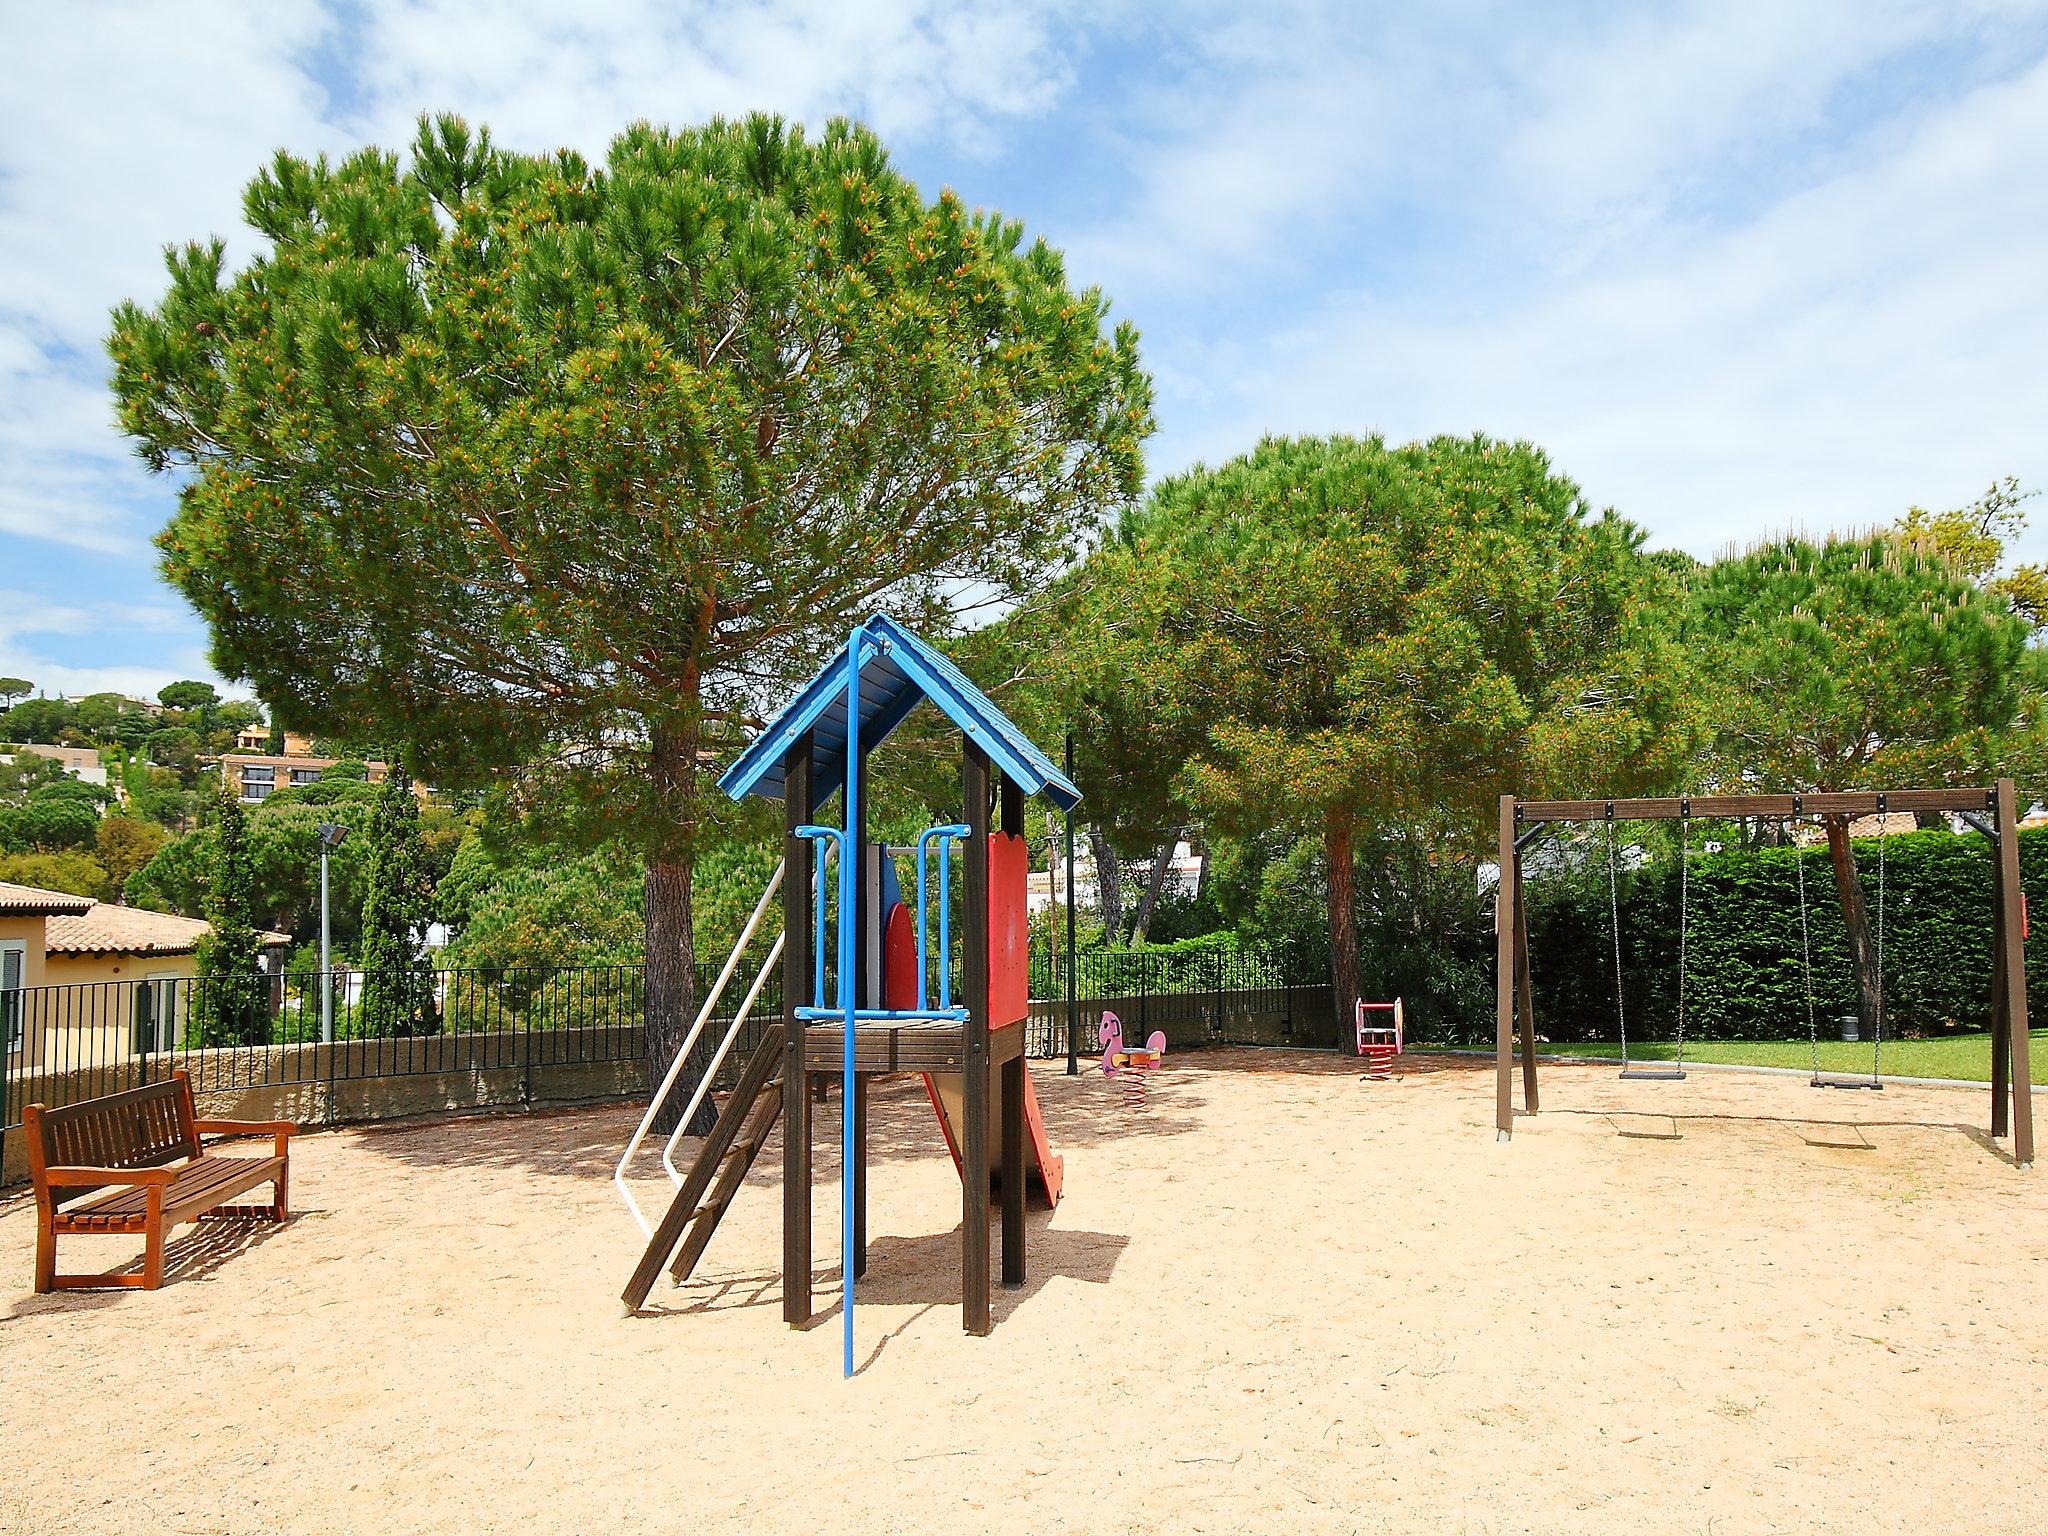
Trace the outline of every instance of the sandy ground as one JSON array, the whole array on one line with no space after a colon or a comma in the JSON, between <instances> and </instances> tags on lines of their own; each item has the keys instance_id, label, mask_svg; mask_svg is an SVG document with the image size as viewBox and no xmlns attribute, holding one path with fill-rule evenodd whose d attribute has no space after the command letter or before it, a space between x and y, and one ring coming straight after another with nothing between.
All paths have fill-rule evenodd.
<instances>
[{"instance_id":1,"label":"sandy ground","mask_svg":"<svg viewBox=\"0 0 2048 1536\"><path fill-rule=\"evenodd\" d=\"M820 1326L794 1333L779 1321L776 1148L771 1146L690 1287L656 1289L659 1315L622 1319L616 1298L638 1246L606 1178L632 1115L615 1109L318 1134L298 1143L290 1224L187 1228L161 1293L30 1296L31 1209L16 1199L0 1215L7 1292L0 1329L0 1531L183 1533L897 1531L2029 1531L2048 1523L2041 1468L2048 1392L2048 1171L2020 1175L1987 1135L1981 1089L1821 1095L1792 1079L1702 1072L1683 1084L1620 1085L1607 1068L1546 1067L1546 1112L1497 1145L1484 1064L1412 1061L1397 1084L1362 1085L1348 1062L1289 1053L1224 1052L1176 1058L1135 1114L1098 1075L1034 1068L1070 1192L1057 1214L1033 1213L1030 1283L998 1297L992 1338L959 1331L957 1185L915 1078L876 1090L870 1269L859 1296L859 1377L838 1378L835 1182L820 1184ZM835 1111L820 1123L821 1178L834 1164Z\"/></svg>"}]
</instances>

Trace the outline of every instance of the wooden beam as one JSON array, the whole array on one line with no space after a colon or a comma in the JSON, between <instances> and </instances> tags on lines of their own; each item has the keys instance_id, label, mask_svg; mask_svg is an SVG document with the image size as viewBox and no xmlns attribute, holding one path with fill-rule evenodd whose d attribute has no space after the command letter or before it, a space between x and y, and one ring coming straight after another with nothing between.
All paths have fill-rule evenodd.
<instances>
[{"instance_id":1,"label":"wooden beam","mask_svg":"<svg viewBox=\"0 0 2048 1536\"><path fill-rule=\"evenodd\" d=\"M812 1315L811 1103L806 1088L804 1056L805 1027L793 1010L809 1002L813 986L813 887L816 874L815 843L795 835L795 828L810 822L814 811L810 732L804 732L792 746L784 761L785 861L782 901L785 938L783 957L783 1213L782 1280L784 1321L793 1326L807 1325Z\"/></svg>"},{"instance_id":2,"label":"wooden beam","mask_svg":"<svg viewBox=\"0 0 2048 1536\"><path fill-rule=\"evenodd\" d=\"M1001 830L1008 835L1023 836L1025 831L1025 820L1024 811L1025 797L1022 787L1005 776L1001 783Z\"/></svg>"},{"instance_id":3,"label":"wooden beam","mask_svg":"<svg viewBox=\"0 0 2048 1536\"><path fill-rule=\"evenodd\" d=\"M962 1157L963 1227L963 1326L969 1334L986 1335L990 1330L990 1166L988 1139L990 1099L988 957L989 766L986 753L963 733L962 822L969 828L963 865L962 964L964 1003L969 1011L964 1037Z\"/></svg>"},{"instance_id":4,"label":"wooden beam","mask_svg":"<svg viewBox=\"0 0 2048 1536\"><path fill-rule=\"evenodd\" d=\"M1514 796L1501 796L1499 808L1499 873L1496 898L1496 1126L1499 1139L1508 1139L1513 1127L1512 1074L1513 1029L1516 994L1515 955L1517 861L1515 853L1516 820Z\"/></svg>"},{"instance_id":5,"label":"wooden beam","mask_svg":"<svg viewBox=\"0 0 2048 1536\"><path fill-rule=\"evenodd\" d=\"M1997 810L1999 877L2008 918L2000 935L2002 979L2004 983L2012 1097L2012 1120L2015 1162L2024 1170L2033 1163L2032 1082L2030 1069L2021 892L2017 838L2018 790L2010 778L1997 782Z\"/></svg>"},{"instance_id":6,"label":"wooden beam","mask_svg":"<svg viewBox=\"0 0 2048 1536\"><path fill-rule=\"evenodd\" d=\"M1637 798L1608 800L1583 799L1518 802L1523 821L1598 821L1611 814L1617 820L1676 819L1687 814L1695 818L1759 817L1768 819L1835 814L1858 816L1876 814L1881 796L1889 813L1988 811L1997 797L1991 788L1935 789L1842 792Z\"/></svg>"}]
</instances>

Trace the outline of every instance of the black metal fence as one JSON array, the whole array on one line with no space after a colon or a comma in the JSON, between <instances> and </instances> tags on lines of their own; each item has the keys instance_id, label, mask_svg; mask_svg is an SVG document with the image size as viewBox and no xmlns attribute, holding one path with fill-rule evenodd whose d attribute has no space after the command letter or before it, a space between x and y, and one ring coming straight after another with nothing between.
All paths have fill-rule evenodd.
<instances>
[{"instance_id":1,"label":"black metal fence","mask_svg":"<svg viewBox=\"0 0 2048 1536\"><path fill-rule=\"evenodd\" d=\"M1033 956L1031 994L1033 999L1026 1053L1039 1057L1060 1057L1067 1053L1065 1001L1071 957L1080 1053L1094 1050L1102 1012L1116 1012L1129 1039L1141 1039L1158 1029L1174 1047L1233 1044L1326 1047L1337 1044L1338 1028L1330 1003L1330 986L1319 965L1299 957L1273 952L1219 949L1192 951L1081 951L1076 957Z\"/></svg>"},{"instance_id":2,"label":"black metal fence","mask_svg":"<svg viewBox=\"0 0 2048 1536\"><path fill-rule=\"evenodd\" d=\"M610 1063L638 1067L646 1059L646 1008L641 966L513 967L416 973L308 972L253 978L162 977L0 991L0 1033L6 1070L0 1085L0 1129L17 1126L27 1103L61 1104L110 1093L186 1068L205 1091L318 1085L425 1074L521 1074ZM721 1001L723 1015L706 1023L707 1038L722 1036L744 991L737 980ZM781 1009L779 978L772 975L753 1012L773 1018ZM715 978L708 970L699 975L699 994ZM327 1118L341 1118L330 1095Z\"/></svg>"},{"instance_id":3,"label":"black metal fence","mask_svg":"<svg viewBox=\"0 0 2048 1536\"><path fill-rule=\"evenodd\" d=\"M336 1124L446 1108L508 1107L645 1093L646 1027L645 975L638 965L587 967L533 966L401 973L297 972L254 978L153 977L0 991L0 1039L6 1069L0 1087L0 1169L19 1177L20 1148L13 1134L28 1104L61 1105L157 1080L183 1068L205 1094L275 1089L287 1115L304 1123ZM1093 1052L1101 1013L1115 1010L1134 1039L1163 1029L1174 1046L1227 1043L1328 1046L1337 1040L1327 984L1272 956L1236 951L1186 953L1082 953L1074 973L1080 1052ZM1067 970L1048 957L1033 966L1027 1051L1043 1059L1067 1054ZM720 1086L730 1084L783 1008L779 973L770 975L716 1075ZM700 1060L726 1035L751 977L734 977L700 1038ZM716 973L703 967L696 995L704 996Z\"/></svg>"}]
</instances>

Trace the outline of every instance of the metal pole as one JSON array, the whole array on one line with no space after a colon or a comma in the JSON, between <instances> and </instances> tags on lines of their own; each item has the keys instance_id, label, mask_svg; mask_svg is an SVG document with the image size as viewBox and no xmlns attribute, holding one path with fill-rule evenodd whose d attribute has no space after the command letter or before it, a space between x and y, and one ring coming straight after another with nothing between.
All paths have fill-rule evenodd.
<instances>
[{"instance_id":1,"label":"metal pole","mask_svg":"<svg viewBox=\"0 0 2048 1536\"><path fill-rule=\"evenodd\" d=\"M323 837L320 856L320 957L321 979L321 1039L324 1044L331 1044L333 1039L329 907L329 849Z\"/></svg>"},{"instance_id":2,"label":"metal pole","mask_svg":"<svg viewBox=\"0 0 2048 1536\"><path fill-rule=\"evenodd\" d=\"M1065 847L1066 949L1066 998L1067 1074L1078 1075L1076 918L1074 902L1075 860L1075 836L1071 805L1063 814ZM1074 744L1072 731L1065 734L1064 769L1069 782L1073 782L1074 764Z\"/></svg>"},{"instance_id":3,"label":"metal pole","mask_svg":"<svg viewBox=\"0 0 2048 1536\"><path fill-rule=\"evenodd\" d=\"M840 854L838 961L838 990L843 1019L842 1100L842 1376L849 1379L854 1373L855 1214L857 1197L856 1078L857 993L855 969L855 922L858 871L864 859L856 842L859 826L861 629L855 629L848 642L847 717L843 783L845 835Z\"/></svg>"}]
</instances>

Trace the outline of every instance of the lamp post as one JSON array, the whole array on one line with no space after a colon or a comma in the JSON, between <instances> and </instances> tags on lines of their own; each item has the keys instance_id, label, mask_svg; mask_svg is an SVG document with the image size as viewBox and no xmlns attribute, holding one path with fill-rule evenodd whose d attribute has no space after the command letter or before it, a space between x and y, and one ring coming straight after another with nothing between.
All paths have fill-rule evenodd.
<instances>
[{"instance_id":1,"label":"lamp post","mask_svg":"<svg viewBox=\"0 0 2048 1536\"><path fill-rule=\"evenodd\" d=\"M1077 965L1074 879L1075 873L1075 836L1071 805L1063 812L1065 876L1067 961L1066 978L1067 1072L1070 1076L1078 1074L1077 1006ZM1064 766L1067 779L1072 783L1074 770L1074 743L1072 731L1067 731L1064 744Z\"/></svg>"},{"instance_id":2,"label":"lamp post","mask_svg":"<svg viewBox=\"0 0 2048 1536\"><path fill-rule=\"evenodd\" d=\"M321 980L321 1041L330 1044L333 1038L329 903L330 876L329 872L331 851L345 839L348 830L339 824L321 823L317 829L320 857L320 958Z\"/></svg>"}]
</instances>

